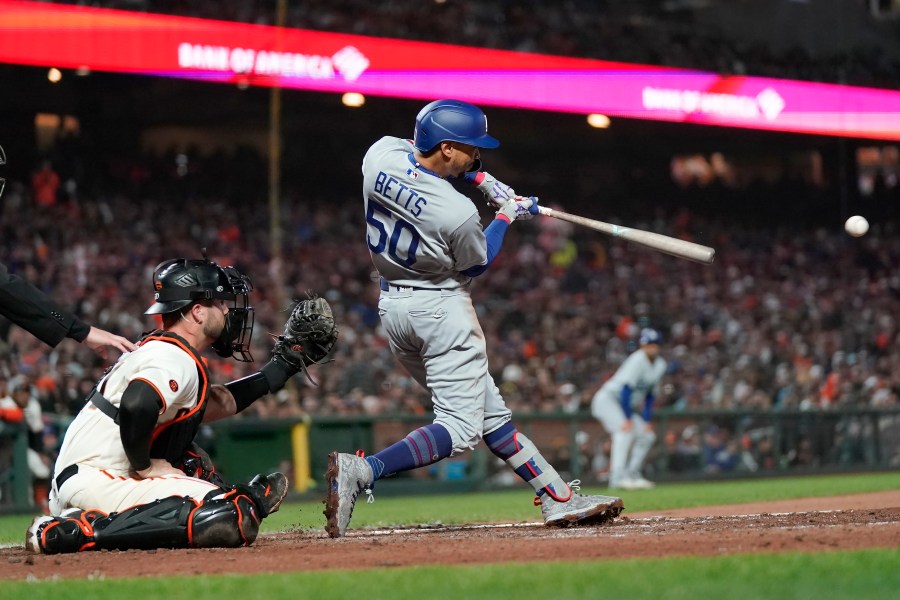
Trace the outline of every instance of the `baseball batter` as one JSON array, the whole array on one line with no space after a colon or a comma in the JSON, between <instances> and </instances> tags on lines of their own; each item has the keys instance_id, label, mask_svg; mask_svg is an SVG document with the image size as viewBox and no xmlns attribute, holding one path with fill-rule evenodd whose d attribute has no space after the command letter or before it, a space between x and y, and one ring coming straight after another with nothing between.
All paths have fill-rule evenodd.
<instances>
[{"instance_id":1,"label":"baseball batter","mask_svg":"<svg viewBox=\"0 0 900 600\"><path fill-rule=\"evenodd\" d=\"M527 438L512 424L511 415L489 373L484 337L469 295L469 283L486 272L499 252L511 222L537 214L537 198L524 198L488 174L478 172L481 148L496 148L500 143L487 133L487 118L477 106L454 100L439 100L426 105L417 116L413 141L386 136L370 147L363 160L363 192L368 250L381 276L380 317L395 357L432 396L435 418L432 424L419 428L389 447L367 458L333 451L329 456L326 530L334 538L345 534L357 496L380 479L399 472L425 466L476 447L480 439L535 489L547 525L608 520L618 514L623 505L617 497L577 495ZM502 208L484 231L474 202L454 188L449 180L466 178Z\"/></svg>"},{"instance_id":2,"label":"baseball batter","mask_svg":"<svg viewBox=\"0 0 900 600\"><path fill-rule=\"evenodd\" d=\"M287 490L287 478L281 473L255 477L249 484L228 485L216 474L207 456L192 443L200 424L236 414L267 393L277 391L306 363L296 342L285 344L285 335L277 338L272 360L257 373L222 386L212 386L201 352L211 346L220 356L249 361L249 344L253 323L253 311L248 302L250 280L234 268L223 268L208 260L175 259L159 264L153 277L156 301L145 313L162 315L163 328L144 336L133 352L123 355L100 380L65 435L55 467L49 501L53 516L37 516L26 534L26 547L35 552L50 554L95 549L135 549L165 547L207 547L248 545L255 540L261 519L278 510ZM303 307L298 304L287 324Z\"/></svg>"},{"instance_id":3,"label":"baseball batter","mask_svg":"<svg viewBox=\"0 0 900 600\"><path fill-rule=\"evenodd\" d=\"M640 348L628 356L621 366L593 397L591 408L593 416L599 420L611 437L610 475L609 487L629 490L653 488L654 484L643 477L641 472L646 457L656 438L651 419L653 406L659 383L666 371L666 362L659 354L661 337L657 330L646 328L640 332Z\"/></svg>"}]
</instances>

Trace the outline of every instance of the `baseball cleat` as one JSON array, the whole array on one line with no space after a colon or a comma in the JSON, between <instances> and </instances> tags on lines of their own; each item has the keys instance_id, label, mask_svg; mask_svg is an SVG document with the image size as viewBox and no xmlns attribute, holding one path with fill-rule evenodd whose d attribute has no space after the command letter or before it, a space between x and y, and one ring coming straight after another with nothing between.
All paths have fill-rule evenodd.
<instances>
[{"instance_id":1,"label":"baseball cleat","mask_svg":"<svg viewBox=\"0 0 900 600\"><path fill-rule=\"evenodd\" d=\"M74 508L75 512L65 511L72 516L63 516L57 517L44 515L36 517L26 532L25 545L26 549L36 554L47 554L70 553L88 549L94 545L93 538L93 531L89 523L79 517L84 512Z\"/></svg>"},{"instance_id":2,"label":"baseball cleat","mask_svg":"<svg viewBox=\"0 0 900 600\"><path fill-rule=\"evenodd\" d=\"M569 500L565 502L560 502L545 494L543 498L536 499L535 504L540 503L542 514L546 526L567 527L574 525L596 525L605 523L617 517L625 509L622 500L617 497L597 495L581 495L573 491Z\"/></svg>"},{"instance_id":3,"label":"baseball cleat","mask_svg":"<svg viewBox=\"0 0 900 600\"><path fill-rule=\"evenodd\" d=\"M49 524L55 520L54 517L43 515L34 518L32 523L26 532L25 545L26 549L34 553L41 554L43 550L40 543L43 531Z\"/></svg>"},{"instance_id":4,"label":"baseball cleat","mask_svg":"<svg viewBox=\"0 0 900 600\"><path fill-rule=\"evenodd\" d=\"M286 476L280 472L276 472L265 477L258 475L252 479L248 485L259 493L252 495L261 513L263 518L277 511L286 496L288 489L288 481Z\"/></svg>"},{"instance_id":5,"label":"baseball cleat","mask_svg":"<svg viewBox=\"0 0 900 600\"><path fill-rule=\"evenodd\" d=\"M345 453L333 452L328 455L328 468L325 474L327 489L327 494L323 513L326 517L326 530L330 537L335 538L344 536L350 521L357 497L365 490L371 503L371 487L374 482L374 474L368 462L362 457Z\"/></svg>"}]
</instances>

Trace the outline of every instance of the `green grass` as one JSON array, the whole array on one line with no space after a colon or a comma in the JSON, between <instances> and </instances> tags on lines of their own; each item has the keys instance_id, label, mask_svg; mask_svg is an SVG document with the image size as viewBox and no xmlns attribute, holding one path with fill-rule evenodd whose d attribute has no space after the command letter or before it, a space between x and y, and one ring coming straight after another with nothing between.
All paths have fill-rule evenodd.
<instances>
[{"instance_id":1,"label":"green grass","mask_svg":"<svg viewBox=\"0 0 900 600\"><path fill-rule=\"evenodd\" d=\"M827 496L900 489L900 472L870 474L817 476L713 482L665 484L651 490L624 493L626 514L645 511L819 496ZM364 505L362 497L354 513L353 526L362 527L434 523L453 524L477 522L518 522L539 520L540 514L531 501L531 490L524 487L520 489L452 495L405 496L379 496L376 486L376 502ZM324 527L321 501L289 502L263 522L262 532L316 529ZM23 543L24 531L33 519L31 515L0 516L0 545ZM607 493L603 488L584 488L582 492ZM391 481L384 481L378 485L388 487Z\"/></svg>"},{"instance_id":2,"label":"green grass","mask_svg":"<svg viewBox=\"0 0 900 600\"><path fill-rule=\"evenodd\" d=\"M478 598L612 599L623 600L631 598L686 600L726 598L730 600L838 599L843 598L874 600L896 598L900 583L900 549L826 553L797 553L773 555L733 555L720 557L625 560L565 563L501 564L459 567L425 567L242 576L186 577L147 579L87 580L0 583L0 594L6 599L66 599L117 600L124 597L138 597L144 600L195 600L219 598L339 598L455 600Z\"/></svg>"},{"instance_id":3,"label":"green grass","mask_svg":"<svg viewBox=\"0 0 900 600\"><path fill-rule=\"evenodd\" d=\"M867 599L896 598L900 587L900 548L844 552L767 554L616 560L590 562L506 564L375 569L363 571L302 572L245 576L222 576L131 579L12 582L0 580L0 598L113 600L130 595L141 598L173 600L231 597L238 598L342 598L393 599L544 598L551 600L570 598L649 598L672 599L723 598L730 600L863 598ZM662 485L653 490L626 493L624 499L630 512L900 489L900 473L871 474L674 484ZM534 521L539 519L528 488L514 490L456 495L395 497L383 494L374 504L357 506L353 526L363 527L441 522ZM290 502L264 522L263 532L322 528L321 502ZM20 544L31 515L0 517L0 544ZM585 492L603 492L602 488L586 488Z\"/></svg>"}]
</instances>

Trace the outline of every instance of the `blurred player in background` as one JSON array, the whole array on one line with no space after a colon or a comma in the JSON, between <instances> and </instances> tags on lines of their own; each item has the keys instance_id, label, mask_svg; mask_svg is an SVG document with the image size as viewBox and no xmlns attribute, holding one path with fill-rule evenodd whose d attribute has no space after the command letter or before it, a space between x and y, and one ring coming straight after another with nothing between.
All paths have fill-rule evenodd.
<instances>
[{"instance_id":1,"label":"blurred player in background","mask_svg":"<svg viewBox=\"0 0 900 600\"><path fill-rule=\"evenodd\" d=\"M24 422L27 428L28 444L26 456L28 467L32 477L31 483L35 505L43 511L47 510L48 483L51 475L52 460L46 452L43 435L44 429L43 412L39 401L32 393L31 384L25 376L18 376L9 382L9 395L7 396L7 380L0 375L0 420L16 423Z\"/></svg>"},{"instance_id":2,"label":"blurred player in background","mask_svg":"<svg viewBox=\"0 0 900 600\"><path fill-rule=\"evenodd\" d=\"M623 509L620 498L577 495L553 468L529 439L519 432L489 372L484 336L469 295L470 281L486 272L499 252L510 223L537 215L537 198L518 197L512 189L480 170L480 148L496 148L500 143L487 133L487 118L477 106L454 100L439 100L426 105L417 116L413 141L385 136L369 149L363 160L364 192L368 249L381 278L380 317L395 357L432 396L436 420L369 458L336 452L330 454L327 474L326 529L333 538L345 535L358 494L370 491L375 481L396 473L422 467L474 448L482 438L490 450L534 488L546 525L599 522L615 517ZM500 210L483 231L480 216L473 202L455 189L449 180L464 179L477 186Z\"/></svg>"},{"instance_id":3,"label":"blurred player in background","mask_svg":"<svg viewBox=\"0 0 900 600\"><path fill-rule=\"evenodd\" d=\"M67 430L56 464L50 495L51 516L36 517L26 536L26 547L34 552L50 554L96 549L143 549L165 547L208 547L248 545L255 540L261 520L279 508L289 485L284 474L259 475L247 484L228 485L218 476L207 455L192 442L201 424L235 415L264 395L281 389L290 377L302 369L296 355L283 336L276 338L273 357L260 371L225 385L212 385L202 352L211 346L219 356L250 362L249 347L253 326L253 310L249 305L250 280L236 269L204 260L175 259L163 262L154 270L153 281L156 301L145 313L161 315L163 328L143 336L137 349L121 357L102 377Z\"/></svg>"},{"instance_id":4,"label":"blurred player in background","mask_svg":"<svg viewBox=\"0 0 900 600\"><path fill-rule=\"evenodd\" d=\"M640 348L628 356L621 366L593 397L591 407L592 415L601 422L611 438L609 487L629 490L653 488L654 484L643 477L641 471L647 455L655 442L656 436L651 420L654 401L658 392L658 385L666 371L666 361L659 355L661 336L655 329L646 328L641 331L639 340Z\"/></svg>"}]
</instances>

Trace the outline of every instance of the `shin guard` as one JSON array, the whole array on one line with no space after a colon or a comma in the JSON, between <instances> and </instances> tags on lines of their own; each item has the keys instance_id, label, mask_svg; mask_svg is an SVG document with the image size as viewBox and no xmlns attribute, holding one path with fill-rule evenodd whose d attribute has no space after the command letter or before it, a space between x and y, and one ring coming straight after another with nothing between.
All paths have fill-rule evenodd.
<instances>
[{"instance_id":1,"label":"shin guard","mask_svg":"<svg viewBox=\"0 0 900 600\"><path fill-rule=\"evenodd\" d=\"M115 549L119 550L134 549L209 547L232 547L251 544L257 537L261 518L259 509L249 495L237 489L227 490L214 490L201 503L189 497L173 496L106 515L98 511L71 511L65 516L44 518L29 531L34 551L49 554L65 553L87 550Z\"/></svg>"},{"instance_id":2,"label":"shin guard","mask_svg":"<svg viewBox=\"0 0 900 600\"><path fill-rule=\"evenodd\" d=\"M259 511L251 498L238 490L223 491L215 490L199 503L189 497L170 497L139 506L95 520L93 524L95 549L130 549L232 547L251 544L257 536L261 519Z\"/></svg>"},{"instance_id":3,"label":"shin guard","mask_svg":"<svg viewBox=\"0 0 900 600\"><path fill-rule=\"evenodd\" d=\"M524 480L531 485L539 496L545 492L553 499L562 502L568 501L572 495L571 489L562 479L557 472L542 455L531 441L523 434L517 431L511 423L507 424L485 436L484 440L493 453L502 459Z\"/></svg>"},{"instance_id":4,"label":"shin guard","mask_svg":"<svg viewBox=\"0 0 900 600\"><path fill-rule=\"evenodd\" d=\"M188 548L188 525L192 512L198 505L189 497L171 496L98 518L92 522L94 549L119 549Z\"/></svg>"},{"instance_id":5,"label":"shin guard","mask_svg":"<svg viewBox=\"0 0 900 600\"><path fill-rule=\"evenodd\" d=\"M234 490L216 499L206 500L192 512L188 532L188 540L191 547L199 548L216 547L234 547L253 544L257 536L262 517L258 508L249 495Z\"/></svg>"}]
</instances>

